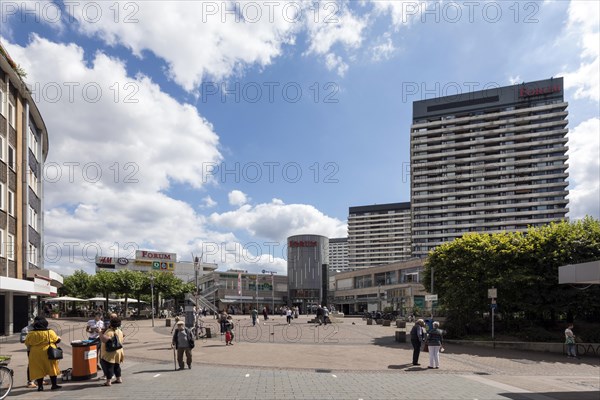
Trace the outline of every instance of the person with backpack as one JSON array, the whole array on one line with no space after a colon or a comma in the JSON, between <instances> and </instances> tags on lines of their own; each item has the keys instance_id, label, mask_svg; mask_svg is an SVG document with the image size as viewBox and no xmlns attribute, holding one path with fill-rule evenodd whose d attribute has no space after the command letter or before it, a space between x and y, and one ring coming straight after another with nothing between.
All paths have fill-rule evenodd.
<instances>
[{"instance_id":1,"label":"person with backpack","mask_svg":"<svg viewBox=\"0 0 600 400\"><path fill-rule=\"evenodd\" d=\"M258 312L255 306L252 310L251 315L252 325L255 327L258 316Z\"/></svg>"},{"instance_id":2,"label":"person with backpack","mask_svg":"<svg viewBox=\"0 0 600 400\"><path fill-rule=\"evenodd\" d=\"M123 349L124 335L121 329L121 320L116 316L111 316L108 326L104 331L100 333L99 337L101 344L101 366L106 378L105 386L110 386L114 383L118 384L122 383L121 370L120 364L124 361L124 353ZM114 382L112 381L113 375L116 379Z\"/></svg>"},{"instance_id":3,"label":"person with backpack","mask_svg":"<svg viewBox=\"0 0 600 400\"><path fill-rule=\"evenodd\" d=\"M185 327L184 321L179 321L176 325L173 336L172 341L172 345L177 351L177 359L179 367L178 371L184 369L184 362L183 357L185 353L186 358L186 362L189 369L191 369L192 359L192 350L195 346L194 337L192 333L189 328Z\"/></svg>"}]
</instances>

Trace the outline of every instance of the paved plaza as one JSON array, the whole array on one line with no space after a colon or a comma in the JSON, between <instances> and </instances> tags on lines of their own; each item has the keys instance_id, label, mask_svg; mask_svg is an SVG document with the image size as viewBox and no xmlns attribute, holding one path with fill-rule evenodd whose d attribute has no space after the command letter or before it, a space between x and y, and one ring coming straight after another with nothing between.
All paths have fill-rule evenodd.
<instances>
[{"instance_id":1,"label":"paved plaza","mask_svg":"<svg viewBox=\"0 0 600 400\"><path fill-rule=\"evenodd\" d=\"M40 392L25 387L26 352L17 335L1 339L0 353L13 355L10 365L15 371L15 387L10 397L26 399L178 399L183 398L206 399L473 399L598 400L600 396L600 358L585 357L580 360L571 360L560 354L504 350L447 344L438 370L427 369L428 353L421 353L420 366L412 366L412 349L409 343L394 342L395 327L369 326L359 318L347 318L341 323L317 327L302 316L288 326L283 317L274 317L253 327L249 318L236 316L236 336L233 346L226 346L214 319L207 317L204 324L212 330L212 339L199 339L193 353L194 361L191 370L175 371L170 341L171 327L165 327L165 320L157 319L153 328L150 320L125 321L123 327L126 335L125 362L122 366L124 383L109 388L100 386L100 381L65 382L61 390ZM64 370L72 365L70 341L85 338L84 321L70 320L51 320L51 325L63 339L64 358L59 367Z\"/></svg>"}]
</instances>

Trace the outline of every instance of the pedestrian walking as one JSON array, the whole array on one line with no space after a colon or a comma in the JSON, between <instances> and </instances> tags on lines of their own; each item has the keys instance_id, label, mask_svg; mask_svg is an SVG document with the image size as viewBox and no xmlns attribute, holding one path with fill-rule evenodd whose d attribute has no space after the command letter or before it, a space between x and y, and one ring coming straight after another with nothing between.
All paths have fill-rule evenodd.
<instances>
[{"instance_id":1,"label":"pedestrian walking","mask_svg":"<svg viewBox=\"0 0 600 400\"><path fill-rule=\"evenodd\" d=\"M320 304L317 308L316 312L316 316L318 324L318 325L322 325L323 321L323 309L321 305Z\"/></svg>"},{"instance_id":2,"label":"pedestrian walking","mask_svg":"<svg viewBox=\"0 0 600 400\"><path fill-rule=\"evenodd\" d=\"M123 383L121 371L121 365L124 360L124 352L123 348L124 336L121 328L121 322L120 318L113 315L109 321L108 326L99 336L101 344L101 366L106 378L105 386L111 386L112 383L119 384ZM113 376L116 378L114 382L112 380Z\"/></svg>"},{"instance_id":3,"label":"pedestrian walking","mask_svg":"<svg viewBox=\"0 0 600 400\"><path fill-rule=\"evenodd\" d=\"M191 369L192 359L192 350L195 346L194 338L191 332L185 325L184 321L179 321L174 332L172 340L172 345L177 351L177 359L179 367L179 371L184 369L184 361L183 357L185 353L186 363L189 369Z\"/></svg>"},{"instance_id":4,"label":"pedestrian walking","mask_svg":"<svg viewBox=\"0 0 600 400\"><path fill-rule=\"evenodd\" d=\"M328 322L332 322L329 319L329 311L327 307L325 305L323 308L323 321L324 325L327 325Z\"/></svg>"},{"instance_id":5,"label":"pedestrian walking","mask_svg":"<svg viewBox=\"0 0 600 400\"><path fill-rule=\"evenodd\" d=\"M258 316L258 312L256 308L253 308L251 314L251 316L253 327L254 325L255 327Z\"/></svg>"},{"instance_id":6,"label":"pedestrian walking","mask_svg":"<svg viewBox=\"0 0 600 400\"><path fill-rule=\"evenodd\" d=\"M234 332L233 334L234 326L233 321L231 316L228 316L225 325L225 335L226 345L233 345L232 340L233 342L234 336Z\"/></svg>"},{"instance_id":7,"label":"pedestrian walking","mask_svg":"<svg viewBox=\"0 0 600 400\"><path fill-rule=\"evenodd\" d=\"M410 337L413 348L413 355L412 364L416 366L416 365L420 365L418 362L422 344L426 338L426 333L424 328L425 324L423 320L419 318L416 322L410 332Z\"/></svg>"},{"instance_id":8,"label":"pedestrian walking","mask_svg":"<svg viewBox=\"0 0 600 400\"><path fill-rule=\"evenodd\" d=\"M443 334L439 327L439 322L434 321L432 325L432 329L428 332L427 341L429 352L429 364L428 368L432 368L439 369L439 359L440 349L442 348L443 340Z\"/></svg>"},{"instance_id":9,"label":"pedestrian walking","mask_svg":"<svg viewBox=\"0 0 600 400\"><path fill-rule=\"evenodd\" d=\"M25 327L21 330L20 341L21 343L25 343L26 337L29 332L34 330L33 324L34 322L32 319L31 322ZM30 374L29 365L28 363L27 370L27 387L30 388L37 388L37 384L30 378ZM29 358L30 350L28 346L27 348L27 354L29 360Z\"/></svg>"},{"instance_id":10,"label":"pedestrian walking","mask_svg":"<svg viewBox=\"0 0 600 400\"><path fill-rule=\"evenodd\" d=\"M573 323L569 323L567 328L565 330L565 343L567 347L567 356L570 358L579 358L576 353L576 341L575 336L572 331L574 325Z\"/></svg>"},{"instance_id":11,"label":"pedestrian walking","mask_svg":"<svg viewBox=\"0 0 600 400\"><path fill-rule=\"evenodd\" d=\"M290 325L292 320L292 311L289 307L286 312L286 318L288 325Z\"/></svg>"},{"instance_id":12,"label":"pedestrian walking","mask_svg":"<svg viewBox=\"0 0 600 400\"><path fill-rule=\"evenodd\" d=\"M221 335L224 335L226 331L226 326L228 315L225 310L223 310L220 315L220 325Z\"/></svg>"},{"instance_id":13,"label":"pedestrian walking","mask_svg":"<svg viewBox=\"0 0 600 400\"><path fill-rule=\"evenodd\" d=\"M262 310L264 321L268 320L268 312L266 307L263 307L263 312Z\"/></svg>"},{"instance_id":14,"label":"pedestrian walking","mask_svg":"<svg viewBox=\"0 0 600 400\"><path fill-rule=\"evenodd\" d=\"M62 388L57 383L57 376L60 372L58 364L58 360L48 358L48 350L50 347L54 348L62 340L53 330L48 328L48 321L43 317L39 316L34 318L33 326L33 330L29 331L25 340L25 344L29 350L29 380L36 381L37 385L38 391L43 391L43 378L49 375L52 385L50 390L56 390Z\"/></svg>"}]
</instances>

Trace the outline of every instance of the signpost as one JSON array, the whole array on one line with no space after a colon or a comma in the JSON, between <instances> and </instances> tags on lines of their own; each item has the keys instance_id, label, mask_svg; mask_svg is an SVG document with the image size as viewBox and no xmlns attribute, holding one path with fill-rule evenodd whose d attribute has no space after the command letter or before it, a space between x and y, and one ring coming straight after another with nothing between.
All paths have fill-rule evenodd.
<instances>
[{"instance_id":1,"label":"signpost","mask_svg":"<svg viewBox=\"0 0 600 400\"><path fill-rule=\"evenodd\" d=\"M438 300L438 295L436 294L432 294L434 295L426 295L425 297L425 301L431 301L431 319L433 323L434 311L434 302L437 302Z\"/></svg>"},{"instance_id":2,"label":"signpost","mask_svg":"<svg viewBox=\"0 0 600 400\"><path fill-rule=\"evenodd\" d=\"M493 288L489 289L488 290L488 296L491 300L491 309L492 329L492 340L494 340L495 336L494 329L495 311L497 307L496 301L497 295L497 289Z\"/></svg>"}]
</instances>

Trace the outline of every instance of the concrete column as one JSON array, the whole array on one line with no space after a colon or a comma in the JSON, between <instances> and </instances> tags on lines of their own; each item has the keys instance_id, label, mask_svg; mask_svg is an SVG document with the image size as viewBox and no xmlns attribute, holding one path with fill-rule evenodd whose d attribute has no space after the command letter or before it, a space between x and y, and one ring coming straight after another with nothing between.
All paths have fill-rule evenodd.
<instances>
[{"instance_id":1,"label":"concrete column","mask_svg":"<svg viewBox=\"0 0 600 400\"><path fill-rule=\"evenodd\" d=\"M4 293L5 302L4 311L5 318L4 325L4 331L6 336L13 334L14 324L14 301L13 292L8 291Z\"/></svg>"}]
</instances>

